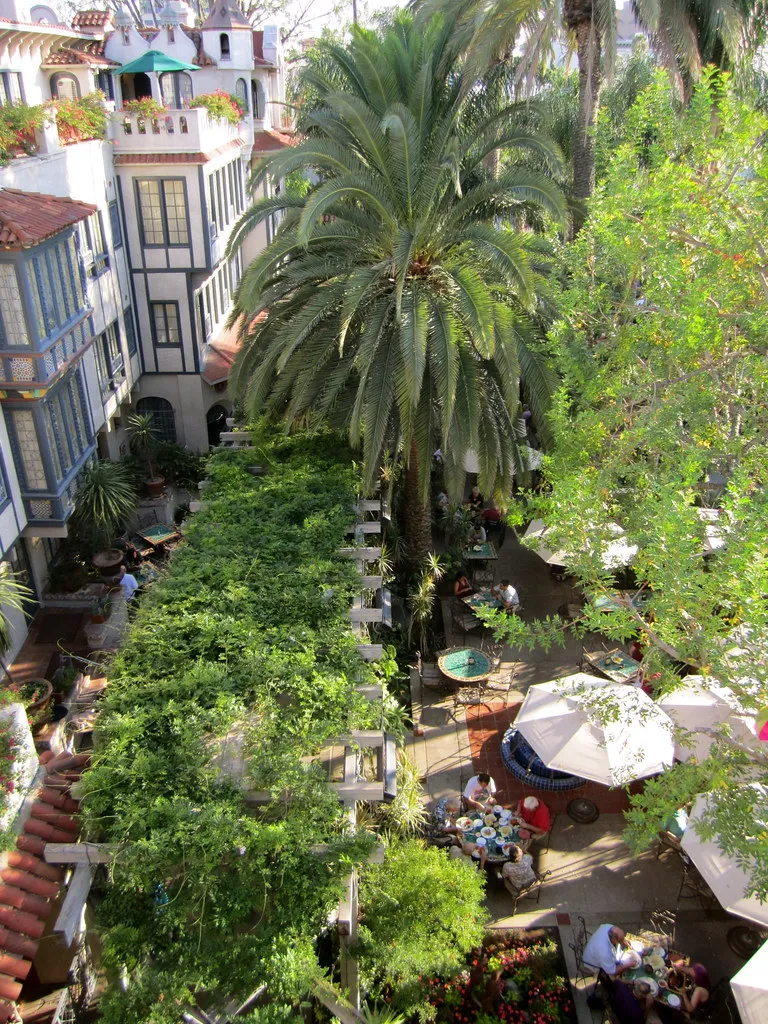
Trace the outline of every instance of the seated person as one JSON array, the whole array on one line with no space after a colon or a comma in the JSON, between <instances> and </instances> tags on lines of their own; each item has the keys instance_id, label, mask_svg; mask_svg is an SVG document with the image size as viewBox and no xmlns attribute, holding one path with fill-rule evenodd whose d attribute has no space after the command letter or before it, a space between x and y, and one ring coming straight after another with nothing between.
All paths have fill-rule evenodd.
<instances>
[{"instance_id":1,"label":"seated person","mask_svg":"<svg viewBox=\"0 0 768 1024\"><path fill-rule=\"evenodd\" d=\"M682 840L688 824L688 815L686 809L683 807L674 812L665 822L662 830L671 833L677 840Z\"/></svg>"},{"instance_id":2,"label":"seated person","mask_svg":"<svg viewBox=\"0 0 768 1024\"><path fill-rule=\"evenodd\" d=\"M502 878L517 890L521 890L536 881L536 874L533 868L533 859L531 855L524 852L519 845L512 843L509 854L510 859L502 867Z\"/></svg>"},{"instance_id":3,"label":"seated person","mask_svg":"<svg viewBox=\"0 0 768 1024\"><path fill-rule=\"evenodd\" d=\"M519 595L508 579L502 579L500 583L491 588L491 593L499 600L503 607L510 610L520 605Z\"/></svg>"},{"instance_id":4,"label":"seated person","mask_svg":"<svg viewBox=\"0 0 768 1024\"><path fill-rule=\"evenodd\" d=\"M486 524L497 524L501 522L502 518L502 514L500 510L494 507L489 507L491 508L484 509L482 513L482 518Z\"/></svg>"},{"instance_id":5,"label":"seated person","mask_svg":"<svg viewBox=\"0 0 768 1024\"><path fill-rule=\"evenodd\" d=\"M629 946L623 930L611 924L604 924L599 926L587 943L582 958L585 966L592 969L596 975L600 968L611 977L618 977L627 969L629 965L621 965L620 960L623 950Z\"/></svg>"},{"instance_id":6,"label":"seated person","mask_svg":"<svg viewBox=\"0 0 768 1024\"><path fill-rule=\"evenodd\" d=\"M448 513L450 506L450 500L448 496L445 492L440 492L437 496L435 508L438 514L444 515Z\"/></svg>"},{"instance_id":7,"label":"seated person","mask_svg":"<svg viewBox=\"0 0 768 1024\"><path fill-rule=\"evenodd\" d=\"M455 580L453 590L454 596L461 598L466 597L474 593L474 587L465 575L458 575Z\"/></svg>"},{"instance_id":8,"label":"seated person","mask_svg":"<svg viewBox=\"0 0 768 1024\"><path fill-rule=\"evenodd\" d=\"M442 845L447 845L452 842L452 837L462 835L461 830L456 827L455 821L460 812L460 802L458 798L452 797L438 800L425 827L425 833L427 838Z\"/></svg>"},{"instance_id":9,"label":"seated person","mask_svg":"<svg viewBox=\"0 0 768 1024\"><path fill-rule=\"evenodd\" d=\"M538 838L549 832L551 828L551 815L547 806L535 796L528 796L518 802L514 814L520 819L525 822L533 838Z\"/></svg>"},{"instance_id":10,"label":"seated person","mask_svg":"<svg viewBox=\"0 0 768 1024\"><path fill-rule=\"evenodd\" d=\"M707 969L701 964L696 963L688 967L681 964L675 964L677 971L686 977L686 987L681 993L683 1007L688 1014L698 1015L696 1011L703 1007L709 1000L711 992L711 983ZM700 1012L704 1015L703 1008Z\"/></svg>"},{"instance_id":11,"label":"seated person","mask_svg":"<svg viewBox=\"0 0 768 1024\"><path fill-rule=\"evenodd\" d=\"M465 502L465 506L472 511L481 512L484 504L484 499L478 487L474 486L471 491L469 496Z\"/></svg>"},{"instance_id":12,"label":"seated person","mask_svg":"<svg viewBox=\"0 0 768 1024\"><path fill-rule=\"evenodd\" d=\"M486 813L492 810L495 803L496 786L494 780L487 773L480 773L469 779L463 794L464 805L470 810L480 811Z\"/></svg>"},{"instance_id":13,"label":"seated person","mask_svg":"<svg viewBox=\"0 0 768 1024\"><path fill-rule=\"evenodd\" d=\"M464 858L467 862L474 864L473 857L479 864L480 868L484 868L487 858L487 848L484 846L480 846L470 841L463 841L455 838L454 844L449 852L449 857L452 859Z\"/></svg>"},{"instance_id":14,"label":"seated person","mask_svg":"<svg viewBox=\"0 0 768 1024\"><path fill-rule=\"evenodd\" d=\"M469 535L468 542L469 547L485 543L487 539L486 531L479 521L473 526Z\"/></svg>"}]
</instances>

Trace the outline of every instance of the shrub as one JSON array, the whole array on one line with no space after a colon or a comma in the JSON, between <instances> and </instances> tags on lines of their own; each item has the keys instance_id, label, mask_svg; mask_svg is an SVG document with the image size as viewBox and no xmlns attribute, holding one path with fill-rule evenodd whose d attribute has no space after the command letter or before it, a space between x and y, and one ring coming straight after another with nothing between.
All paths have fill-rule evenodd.
<instances>
[{"instance_id":1,"label":"shrub","mask_svg":"<svg viewBox=\"0 0 768 1024\"><path fill-rule=\"evenodd\" d=\"M103 104L105 97L103 92L97 90L79 99L74 100L62 99L55 101L55 107L60 138L62 142L67 142L105 138L107 123L107 113Z\"/></svg>"},{"instance_id":2,"label":"shrub","mask_svg":"<svg viewBox=\"0 0 768 1024\"><path fill-rule=\"evenodd\" d=\"M238 124L244 116L245 112L235 96L222 90L216 90L212 93L199 95L192 100L191 107L201 107L207 110L211 117L225 120L232 124Z\"/></svg>"},{"instance_id":3,"label":"shrub","mask_svg":"<svg viewBox=\"0 0 768 1024\"><path fill-rule=\"evenodd\" d=\"M136 114L146 117L155 118L153 117L163 116L167 113L166 108L156 100L150 97L144 97L144 98L126 101L121 108L122 112Z\"/></svg>"},{"instance_id":4,"label":"shrub","mask_svg":"<svg viewBox=\"0 0 768 1024\"><path fill-rule=\"evenodd\" d=\"M34 131L42 127L46 120L45 109L41 106L29 106L23 105L11 105L0 107L0 164L6 164L15 153L21 150L27 153L35 152Z\"/></svg>"}]
</instances>

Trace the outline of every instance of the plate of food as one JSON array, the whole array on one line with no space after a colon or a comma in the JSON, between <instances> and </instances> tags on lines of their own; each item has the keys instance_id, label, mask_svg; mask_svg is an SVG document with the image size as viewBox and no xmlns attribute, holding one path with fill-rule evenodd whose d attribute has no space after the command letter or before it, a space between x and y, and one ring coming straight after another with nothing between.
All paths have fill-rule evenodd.
<instances>
[{"instance_id":1,"label":"plate of food","mask_svg":"<svg viewBox=\"0 0 768 1024\"><path fill-rule=\"evenodd\" d=\"M472 821L469 817L461 817L456 820L456 825L460 830L465 831L471 830L472 826Z\"/></svg>"},{"instance_id":2,"label":"plate of food","mask_svg":"<svg viewBox=\"0 0 768 1024\"><path fill-rule=\"evenodd\" d=\"M656 945L652 947L651 952L652 954L660 957L663 959L666 953L664 947Z\"/></svg>"},{"instance_id":3,"label":"plate of food","mask_svg":"<svg viewBox=\"0 0 768 1024\"><path fill-rule=\"evenodd\" d=\"M658 994L659 990L659 986L656 980L650 977L637 979L634 985L636 993L639 990L641 994L646 995L650 994L655 998ZM647 986L644 992L643 990L642 989Z\"/></svg>"},{"instance_id":4,"label":"plate of food","mask_svg":"<svg viewBox=\"0 0 768 1024\"><path fill-rule=\"evenodd\" d=\"M481 819L477 818L473 820L472 825L473 827L478 829L482 827L483 823Z\"/></svg>"},{"instance_id":5,"label":"plate of food","mask_svg":"<svg viewBox=\"0 0 768 1024\"><path fill-rule=\"evenodd\" d=\"M503 825L499 828L499 832L502 837L506 838L512 835L513 830L511 826L507 825Z\"/></svg>"},{"instance_id":6,"label":"plate of food","mask_svg":"<svg viewBox=\"0 0 768 1024\"><path fill-rule=\"evenodd\" d=\"M647 962L656 970L660 970L664 965L664 961L663 957L655 953L653 953L647 957Z\"/></svg>"},{"instance_id":7,"label":"plate of food","mask_svg":"<svg viewBox=\"0 0 768 1024\"><path fill-rule=\"evenodd\" d=\"M666 998L667 1004L674 1008L679 1008L681 1004L680 997L673 993L669 993Z\"/></svg>"},{"instance_id":8,"label":"plate of food","mask_svg":"<svg viewBox=\"0 0 768 1024\"><path fill-rule=\"evenodd\" d=\"M478 837L475 841L475 844L479 847L484 847L488 844L486 839L482 837Z\"/></svg>"},{"instance_id":9,"label":"plate of food","mask_svg":"<svg viewBox=\"0 0 768 1024\"><path fill-rule=\"evenodd\" d=\"M624 951L620 961L621 965L630 969L634 969L640 966L642 962L641 956L635 950L629 949Z\"/></svg>"},{"instance_id":10,"label":"plate of food","mask_svg":"<svg viewBox=\"0 0 768 1024\"><path fill-rule=\"evenodd\" d=\"M497 820L495 814L489 812L484 819L485 825L490 826L495 826Z\"/></svg>"},{"instance_id":11,"label":"plate of food","mask_svg":"<svg viewBox=\"0 0 768 1024\"><path fill-rule=\"evenodd\" d=\"M486 839L490 839L495 838L496 834L495 828L488 826L486 826L481 829L480 835Z\"/></svg>"}]
</instances>

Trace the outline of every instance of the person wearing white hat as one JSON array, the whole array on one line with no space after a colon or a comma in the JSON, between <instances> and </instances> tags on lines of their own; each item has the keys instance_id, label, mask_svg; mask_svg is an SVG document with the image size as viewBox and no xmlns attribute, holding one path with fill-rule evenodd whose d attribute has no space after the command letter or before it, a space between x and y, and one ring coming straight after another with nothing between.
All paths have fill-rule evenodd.
<instances>
[{"instance_id":1,"label":"person wearing white hat","mask_svg":"<svg viewBox=\"0 0 768 1024\"><path fill-rule=\"evenodd\" d=\"M533 838L539 838L549 832L551 828L551 815L549 809L544 803L534 796L529 796L519 801L515 810L515 815L524 821Z\"/></svg>"}]
</instances>

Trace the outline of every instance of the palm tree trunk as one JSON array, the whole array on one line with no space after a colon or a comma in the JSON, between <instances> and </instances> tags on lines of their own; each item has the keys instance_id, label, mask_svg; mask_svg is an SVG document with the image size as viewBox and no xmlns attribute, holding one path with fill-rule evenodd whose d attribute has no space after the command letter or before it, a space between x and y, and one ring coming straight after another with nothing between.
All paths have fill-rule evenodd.
<instances>
[{"instance_id":1,"label":"palm tree trunk","mask_svg":"<svg viewBox=\"0 0 768 1024\"><path fill-rule=\"evenodd\" d=\"M430 509L423 499L420 483L419 460L415 445L412 441L409 460L405 472L405 533L408 561L413 568L423 563L432 545Z\"/></svg>"},{"instance_id":2,"label":"palm tree trunk","mask_svg":"<svg viewBox=\"0 0 768 1024\"><path fill-rule=\"evenodd\" d=\"M584 222L586 211L583 204L592 194L595 182L595 151L594 128L596 124L602 83L601 54L600 40L590 19L579 22L575 29L579 70L579 118L574 146L573 197L580 202L573 214L573 236L577 234Z\"/></svg>"}]
</instances>

